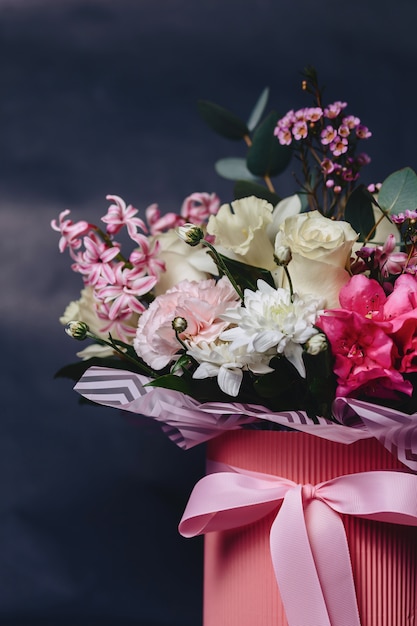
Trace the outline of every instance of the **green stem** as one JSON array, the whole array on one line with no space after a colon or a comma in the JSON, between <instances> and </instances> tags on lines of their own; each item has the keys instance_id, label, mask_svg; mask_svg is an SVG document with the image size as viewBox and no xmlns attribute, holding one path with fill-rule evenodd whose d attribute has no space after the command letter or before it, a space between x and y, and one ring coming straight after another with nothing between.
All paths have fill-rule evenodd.
<instances>
[{"instance_id":1,"label":"green stem","mask_svg":"<svg viewBox=\"0 0 417 626\"><path fill-rule=\"evenodd\" d=\"M287 266L284 266L284 270L289 284L290 293L291 301L293 301L294 292L293 290L293 286L289 271Z\"/></svg>"},{"instance_id":2,"label":"green stem","mask_svg":"<svg viewBox=\"0 0 417 626\"><path fill-rule=\"evenodd\" d=\"M201 244L209 248L216 258L216 262L218 266L229 279L231 283L239 297L243 301L244 299L244 295L240 288L228 269L226 265L221 258L221 257L217 251L211 243L204 239L201 240Z\"/></svg>"},{"instance_id":3,"label":"green stem","mask_svg":"<svg viewBox=\"0 0 417 626\"><path fill-rule=\"evenodd\" d=\"M96 342L101 345L106 345L110 347L124 359L130 361L136 366L141 368L145 373L153 378L157 377L157 373L137 359L131 356L126 352L119 348L109 333L110 341L105 340L97 336L89 330L86 334L86 337L92 339Z\"/></svg>"}]
</instances>

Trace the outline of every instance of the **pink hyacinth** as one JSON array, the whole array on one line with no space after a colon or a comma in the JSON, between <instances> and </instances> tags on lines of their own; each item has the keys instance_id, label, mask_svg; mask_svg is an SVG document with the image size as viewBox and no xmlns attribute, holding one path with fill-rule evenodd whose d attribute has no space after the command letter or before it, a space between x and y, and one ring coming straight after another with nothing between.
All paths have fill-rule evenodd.
<instances>
[{"instance_id":1,"label":"pink hyacinth","mask_svg":"<svg viewBox=\"0 0 417 626\"><path fill-rule=\"evenodd\" d=\"M55 219L51 221L51 226L53 230L61 233L61 237L59 241L59 249L62 253L68 246L70 250L70 253L80 248L82 243L82 237L88 233L94 226L85 221L79 221L74 223L73 221L65 218L66 216L70 214L70 210L65 210L60 213L58 223Z\"/></svg>"},{"instance_id":2,"label":"pink hyacinth","mask_svg":"<svg viewBox=\"0 0 417 626\"><path fill-rule=\"evenodd\" d=\"M107 224L107 233L112 235L117 234L125 225L131 237L136 235L138 227L141 231L146 232L146 226L143 220L134 216L139 212L131 205L126 206L125 200L115 195L107 195L106 199L113 202L108 209L106 215L101 218L103 222Z\"/></svg>"},{"instance_id":3,"label":"pink hyacinth","mask_svg":"<svg viewBox=\"0 0 417 626\"><path fill-rule=\"evenodd\" d=\"M85 251L79 255L77 262L73 267L74 270L79 272L84 275L84 280L87 285L97 285L98 283L107 282L112 283L115 279L112 263L120 252L120 247L117 245L109 246L104 242L93 232L89 237L84 237L83 244L84 242Z\"/></svg>"},{"instance_id":4,"label":"pink hyacinth","mask_svg":"<svg viewBox=\"0 0 417 626\"><path fill-rule=\"evenodd\" d=\"M110 303L110 307L108 311L109 319L113 320L127 312L142 313L145 309L144 304L140 301L139 297L148 293L155 285L157 281L157 277L143 275L143 272L136 268L130 269L121 263L116 266L114 273L114 280L112 284L100 287L96 291L97 297L106 303Z\"/></svg>"},{"instance_id":5,"label":"pink hyacinth","mask_svg":"<svg viewBox=\"0 0 417 626\"><path fill-rule=\"evenodd\" d=\"M147 221L151 234L154 236L168 230L177 228L185 223L184 218L177 214L172 212L162 215L158 205L154 203L148 207L145 212Z\"/></svg>"},{"instance_id":6,"label":"pink hyacinth","mask_svg":"<svg viewBox=\"0 0 417 626\"><path fill-rule=\"evenodd\" d=\"M129 260L132 265L143 273L146 273L157 278L165 271L166 267L164 262L159 258L160 250L160 242L156 240L151 242L149 238L143 235L137 235L135 240L139 245L130 255Z\"/></svg>"},{"instance_id":7,"label":"pink hyacinth","mask_svg":"<svg viewBox=\"0 0 417 626\"><path fill-rule=\"evenodd\" d=\"M197 225L201 225L209 219L210 215L216 215L220 206L220 198L214 193L202 193L196 192L186 197L182 205L180 212L186 223L189 222Z\"/></svg>"}]
</instances>

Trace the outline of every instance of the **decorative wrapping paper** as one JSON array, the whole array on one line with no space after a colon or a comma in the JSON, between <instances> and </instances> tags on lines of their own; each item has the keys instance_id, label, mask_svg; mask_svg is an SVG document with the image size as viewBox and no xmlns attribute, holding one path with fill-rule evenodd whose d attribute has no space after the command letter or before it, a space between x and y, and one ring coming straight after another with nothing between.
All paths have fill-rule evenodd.
<instances>
[{"instance_id":1,"label":"decorative wrapping paper","mask_svg":"<svg viewBox=\"0 0 417 626\"><path fill-rule=\"evenodd\" d=\"M177 445L185 449L209 440L224 432L239 429L260 420L266 420L332 441L348 444L363 439L374 437L395 456L407 466L417 472L417 415L410 415L385 407L351 399L337 398L333 406L333 412L340 425L318 416L316 425L301 411L289 411L274 413L258 405L219 402L201 403L179 392L157 387L145 386L151 379L135 373L118 369L90 367L73 389L94 402L152 418L161 423L163 430Z\"/></svg>"},{"instance_id":2,"label":"decorative wrapping paper","mask_svg":"<svg viewBox=\"0 0 417 626\"><path fill-rule=\"evenodd\" d=\"M222 435L208 443L208 458L224 472L206 476L197 485L213 478L217 481L212 490L201 484L200 502L205 515L196 515L192 494L179 529L186 537L209 530L205 538L204 626L327 626L412 626L417 620L417 531L415 527L397 524L417 524L417 478L374 439L361 440L349 446L300 433L253 431L240 431ZM269 483L256 482L265 473L284 478L284 485L290 481L304 486L298 490L303 496L299 514L294 504L297 490L292 484L288 492L293 501L284 499L284 504L269 501ZM311 551L304 545L303 526L299 527L304 514ZM226 513L216 515L211 504L212 496ZM276 580L276 575L283 588L288 621ZM281 562L273 563L274 551L287 556ZM247 506L240 509L233 501L242 497ZM230 494L226 484L231 475L234 482ZM229 524L229 530L215 530L224 524ZM308 569L318 570L317 581ZM311 499L308 494L313 492L316 484L317 495ZM349 551L354 585L350 578ZM347 508L349 515L336 513ZM391 519L397 523L372 520ZM348 543L344 549L344 531ZM391 479L400 486L389 485ZM252 480L257 487L251 492ZM224 515L233 517L231 523Z\"/></svg>"},{"instance_id":3,"label":"decorative wrapping paper","mask_svg":"<svg viewBox=\"0 0 417 626\"><path fill-rule=\"evenodd\" d=\"M262 406L220 402L202 403L178 392L148 385L149 378L124 370L94 367L87 370L75 387L78 392L95 402L152 418L160 422L164 431L176 444L186 449L208 440L208 457L217 463L225 463L244 475L252 472L272 474L302 485L298 491L297 515L300 537L305 536L307 519L300 525L300 511L321 508L318 526L332 508L315 496L327 485L317 485L332 478L354 473L363 482L367 480L364 472L407 468L417 471L417 416L406 414L381 406L345 398L336 398L332 409L338 424L319 417L314 425L302 410L273 413ZM328 581L323 573L329 569L322 565L310 578L309 590L303 587L304 569L292 570L293 586L284 590L286 609L290 606L291 622L287 621L276 580L284 581L289 577L271 557L274 551L269 544L269 534L276 515L281 503L275 502L271 511L241 528L242 519L236 511L236 523L225 530L210 532L205 537L205 593L204 626L345 626L407 626L414 623L416 607L417 535L415 528L396 525L402 523L415 524L417 520L403 511L394 515L390 508L376 521L360 518L361 512L342 509L333 515L333 525L327 558L330 565L340 555L340 545L345 544L341 570L336 569ZM267 420L301 432L241 430L260 420ZM310 565L320 561L324 551L323 533L319 532L322 548L314 554L314 542L308 550L300 549L301 561L310 550ZM417 506L417 477L406 474L408 500ZM187 530L189 508L192 504L192 495L179 529L188 537L205 531L200 528ZM392 476L380 473L379 489L370 489L383 494ZM302 541L288 539L279 531L274 538L284 536L283 545L302 546ZM333 531L340 535L335 554L331 547ZM331 587L329 601L322 589ZM292 563L291 550L284 561ZM392 513L395 523L387 523ZM397 489L404 492L401 482ZM395 499L395 487L390 496Z\"/></svg>"}]
</instances>

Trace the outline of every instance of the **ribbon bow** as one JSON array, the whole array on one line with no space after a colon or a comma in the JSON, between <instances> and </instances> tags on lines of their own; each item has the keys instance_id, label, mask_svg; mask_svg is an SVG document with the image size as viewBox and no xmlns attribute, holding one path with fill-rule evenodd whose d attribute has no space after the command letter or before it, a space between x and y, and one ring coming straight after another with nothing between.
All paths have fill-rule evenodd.
<instances>
[{"instance_id":1,"label":"ribbon bow","mask_svg":"<svg viewBox=\"0 0 417 626\"><path fill-rule=\"evenodd\" d=\"M194 488L179 526L180 533L187 538L212 531L222 531L255 522L276 509L277 513L270 532L270 545L272 562L289 626L305 626L309 624L324 626L360 626L360 621L346 536L340 513L378 521L417 526L417 475L395 471L373 471L341 476L315 485L299 485L285 478L253 472L227 466L228 470L210 474L201 479ZM300 583L302 579L302 602L300 602Z\"/></svg>"}]
</instances>

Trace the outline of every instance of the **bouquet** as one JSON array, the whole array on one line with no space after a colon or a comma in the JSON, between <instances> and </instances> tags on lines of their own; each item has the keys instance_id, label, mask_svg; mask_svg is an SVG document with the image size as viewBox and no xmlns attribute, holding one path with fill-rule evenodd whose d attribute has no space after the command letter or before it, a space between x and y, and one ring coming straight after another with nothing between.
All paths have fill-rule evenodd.
<instances>
[{"instance_id":1,"label":"bouquet","mask_svg":"<svg viewBox=\"0 0 417 626\"><path fill-rule=\"evenodd\" d=\"M256 427L279 428L265 414L293 410L304 411L312 425L324 420L340 423L340 398L384 405L411 415L415 409L415 393L417 329L417 175L408 167L393 173L381 184L359 184L360 174L371 158L361 149L371 132L341 101L325 104L314 68L306 68L301 86L312 99L311 105L280 116L274 111L264 116L269 90L263 91L247 123L224 108L205 100L199 103L200 112L211 128L227 138L244 140L248 146L246 158L224 158L215 165L219 174L236 179L234 201L222 205L216 193L193 193L185 199L179 211L162 214L157 204L150 205L139 218L138 210L118 196L107 196L110 205L100 227L85 221L72 222L65 210L51 226L60 233L59 251L69 250L73 270L83 277L82 297L68 306L61 319L72 337L93 342L78 354L82 361L62 369L58 374L78 379L91 365L136 372L148 392L160 388L181 394L196 406L216 402L239 406L262 407L262 417L250 419ZM295 163L294 178L298 188L294 195L280 199L272 182L291 162ZM127 253L117 238L124 234L131 249Z\"/></svg>"},{"instance_id":2,"label":"bouquet","mask_svg":"<svg viewBox=\"0 0 417 626\"><path fill-rule=\"evenodd\" d=\"M78 380L75 389L87 400L154 418L177 445L187 448L235 430L298 431L315 435L327 444L345 444L375 438L396 457L387 468L417 470L417 173L407 167L391 174L381 183L360 183L362 172L371 159L362 148L372 133L342 100L325 104L315 69L306 68L301 87L310 100L308 106L279 115L275 110L265 115L269 90L262 92L247 122L221 106L204 100L198 104L201 115L212 129L224 137L246 143L246 157L227 157L215 163L218 174L235 181L233 201L223 204L215 193L192 193L177 211L163 214L155 203L142 214L118 196L106 196L110 204L100 226L84 221L73 222L66 210L51 225L60 235L59 249L69 251L73 270L82 275L83 287L80 299L70 304L61 319L71 337L91 343L78 354L80 360L57 373ZM335 459L348 474L314 486L223 464L196 485L179 528L185 536L245 526L279 509L271 528L271 557L289 625L361 625L345 536L340 534L340 513L386 522L417 526L416 477L406 472L366 471L350 473L361 468L380 469L367 448L345 466L340 449L321 447L313 463L322 468ZM263 525L242 544L211 534L206 544L207 603L204 626L224 624L253 625L252 614L241 608L253 595L263 607L265 590L272 588L265 577ZM415 564L407 551L384 529L383 541L358 525L346 533L363 556L362 578L367 581L369 562L388 569L395 553L396 585L387 593L397 597L394 611L377 608L369 624L381 626L382 615L406 615L413 613ZM385 596L384 576L377 572L368 590L365 581L357 599L363 613L370 595ZM280 197L274 182L292 163L296 191L289 197ZM251 557L240 565L238 546L245 545ZM304 603L299 601L296 584L302 574ZM289 456L298 468L297 454L288 442ZM265 614L279 615L276 606ZM255 567L252 581L245 573ZM237 552L237 564L228 567ZM403 587L411 590L403 599Z\"/></svg>"}]
</instances>

